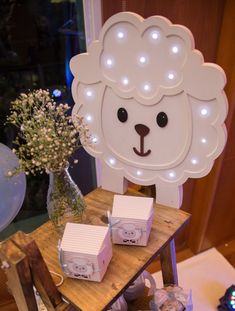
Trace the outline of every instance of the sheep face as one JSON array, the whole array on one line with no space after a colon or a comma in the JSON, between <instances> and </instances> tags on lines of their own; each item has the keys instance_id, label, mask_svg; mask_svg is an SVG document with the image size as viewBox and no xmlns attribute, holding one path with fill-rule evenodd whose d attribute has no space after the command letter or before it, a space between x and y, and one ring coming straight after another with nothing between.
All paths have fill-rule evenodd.
<instances>
[{"instance_id":1,"label":"sheep face","mask_svg":"<svg viewBox=\"0 0 235 311\"><path fill-rule=\"evenodd\" d=\"M140 103L133 99L125 99L118 96L108 87L104 95L102 110L102 121L101 121L104 139L109 149L110 154L120 161L129 165L136 165L136 167L156 170L161 169L167 169L176 166L186 155L190 146L191 140L192 125L190 106L185 95L182 93L172 97L163 97L161 101L151 106L147 106ZM118 136L113 134L118 132Z\"/></svg>"},{"instance_id":2,"label":"sheep face","mask_svg":"<svg viewBox=\"0 0 235 311\"><path fill-rule=\"evenodd\" d=\"M188 29L182 26L174 25L168 20L162 17L154 16L145 20L136 14L128 13L118 13L109 19L103 27L99 39L90 45L87 53L78 55L71 59L71 69L74 75L72 92L75 103L73 115L77 113L84 116L90 131L94 145L85 147L90 154L100 159L102 164L102 187L115 192L123 193L125 189L123 180L128 180L141 185L156 185L157 195L157 201L162 204L179 207L181 203L180 186L190 177L202 177L209 173L215 160L223 150L226 140L226 131L224 123L227 113L227 100L223 90L226 82L223 70L215 64L205 63L200 52L194 49L194 41L192 35Z\"/></svg>"},{"instance_id":3,"label":"sheep face","mask_svg":"<svg viewBox=\"0 0 235 311\"><path fill-rule=\"evenodd\" d=\"M69 261L68 266L70 272L77 276L84 277L91 275L93 273L93 269L91 264L88 264L86 260L85 259L77 258L75 257Z\"/></svg>"},{"instance_id":4,"label":"sheep face","mask_svg":"<svg viewBox=\"0 0 235 311\"><path fill-rule=\"evenodd\" d=\"M124 223L121 228L118 229L118 234L122 241L122 243L127 244L133 244L138 243L138 241L141 237L141 230L136 228L134 224L128 223Z\"/></svg>"}]
</instances>

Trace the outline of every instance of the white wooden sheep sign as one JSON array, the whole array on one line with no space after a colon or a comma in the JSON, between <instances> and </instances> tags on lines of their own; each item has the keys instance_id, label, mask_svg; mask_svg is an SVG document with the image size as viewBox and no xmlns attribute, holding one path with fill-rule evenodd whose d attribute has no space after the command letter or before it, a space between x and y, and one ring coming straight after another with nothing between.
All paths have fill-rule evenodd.
<instances>
[{"instance_id":1,"label":"white wooden sheep sign","mask_svg":"<svg viewBox=\"0 0 235 311\"><path fill-rule=\"evenodd\" d=\"M93 42L88 48L88 52L73 57L70 64L74 78L72 86L72 92L75 103L73 115L77 113L84 116L92 137L93 145L85 147L88 153L101 160L102 165L101 176L102 188L119 193L124 193L127 186L127 180L140 185L156 185L156 202L175 207L180 207L182 200L182 185L189 177L196 178L204 176L209 173L215 160L221 153L226 143L226 129L224 123L227 113L227 100L223 89L226 82L224 71L218 65L204 62L202 54L194 48L194 40L192 34L186 27L179 25L173 25L167 18L156 16L145 19L138 15L127 12L115 14L104 24L98 40Z\"/></svg>"}]
</instances>

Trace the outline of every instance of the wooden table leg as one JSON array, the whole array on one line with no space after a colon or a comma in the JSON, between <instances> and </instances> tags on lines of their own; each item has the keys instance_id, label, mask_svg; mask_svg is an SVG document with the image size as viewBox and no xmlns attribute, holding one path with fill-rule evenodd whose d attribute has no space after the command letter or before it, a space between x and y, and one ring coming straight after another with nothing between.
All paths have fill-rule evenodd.
<instances>
[{"instance_id":1,"label":"wooden table leg","mask_svg":"<svg viewBox=\"0 0 235 311\"><path fill-rule=\"evenodd\" d=\"M166 246L162 251L160 255L161 267L163 279L164 286L172 284L177 285L178 285L178 278L177 271L176 260L175 243L173 238Z\"/></svg>"}]
</instances>

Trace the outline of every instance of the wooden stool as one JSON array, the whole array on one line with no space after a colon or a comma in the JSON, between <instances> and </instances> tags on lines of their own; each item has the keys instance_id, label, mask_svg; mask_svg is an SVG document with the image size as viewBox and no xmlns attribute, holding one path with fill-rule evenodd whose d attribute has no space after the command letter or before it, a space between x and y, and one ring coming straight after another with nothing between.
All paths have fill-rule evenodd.
<instances>
[{"instance_id":1,"label":"wooden stool","mask_svg":"<svg viewBox=\"0 0 235 311\"><path fill-rule=\"evenodd\" d=\"M12 292L20 311L26 311L37 310L33 290L33 283L37 289L48 310L75 310L74 306L83 311L107 310L116 300L158 255L160 258L164 285L178 284L175 254L174 236L188 223L190 215L180 210L155 204L153 223L147 247L135 246L113 245L113 257L102 282L92 282L65 277L64 283L57 289L54 284L48 269L63 275L58 258L58 251L57 247L60 237L50 221L44 224L28 235L19 232L0 245L0 255L8 280L8 285ZM85 197L87 208L87 223L97 225L107 225L107 211L112 209L114 193L98 188ZM134 311L148 308L149 299L144 296L139 300L128 306L128 310ZM142 194L130 188L127 194L140 196ZM63 296L72 306L66 304L61 300Z\"/></svg>"},{"instance_id":2,"label":"wooden stool","mask_svg":"<svg viewBox=\"0 0 235 311\"><path fill-rule=\"evenodd\" d=\"M56 310L57 311L71 311L76 309L63 301L60 293L57 289L54 283L50 273L34 240L29 236L20 231L19 231L8 239L0 244L0 258L2 262L1 268L5 271L8 280L7 285L15 299L17 306L20 311L33 311L38 310L33 287L34 285L47 309L50 311Z\"/></svg>"}]
</instances>

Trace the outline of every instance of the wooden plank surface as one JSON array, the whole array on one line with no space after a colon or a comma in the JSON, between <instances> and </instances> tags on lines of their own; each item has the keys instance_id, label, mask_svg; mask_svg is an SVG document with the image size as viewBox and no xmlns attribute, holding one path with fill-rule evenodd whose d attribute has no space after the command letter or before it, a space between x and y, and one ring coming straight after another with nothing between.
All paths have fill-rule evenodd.
<instances>
[{"instance_id":1,"label":"wooden plank surface","mask_svg":"<svg viewBox=\"0 0 235 311\"><path fill-rule=\"evenodd\" d=\"M116 299L128 286L148 265L151 261L159 255L161 251L166 245L187 222L190 216L183 211L158 205L154 207L154 219L147 247L119 245L113 245L113 257L104 278L101 283L65 278L65 281L59 289L63 296L75 306L79 307L82 310L96 311L105 309L113 303ZM58 252L57 248L59 236L50 222L46 223L30 234L35 240L50 270L63 274L58 261ZM87 217L86 222L98 225L105 225L106 215L107 210L112 210L113 197L114 193L98 188L85 197L87 205ZM137 191L129 190L128 195L137 195Z\"/></svg>"}]
</instances>

